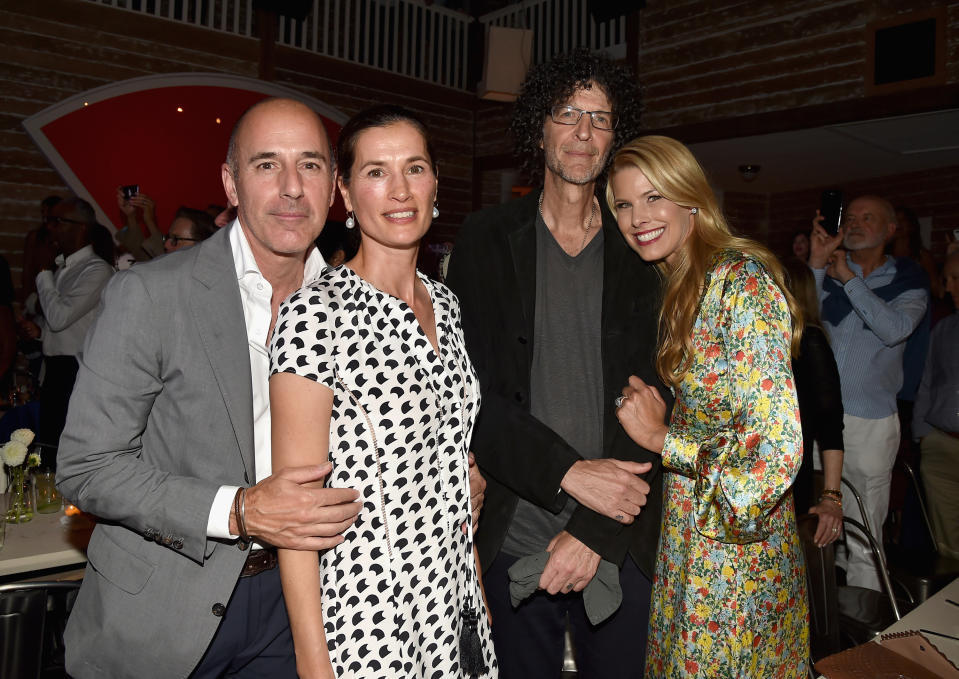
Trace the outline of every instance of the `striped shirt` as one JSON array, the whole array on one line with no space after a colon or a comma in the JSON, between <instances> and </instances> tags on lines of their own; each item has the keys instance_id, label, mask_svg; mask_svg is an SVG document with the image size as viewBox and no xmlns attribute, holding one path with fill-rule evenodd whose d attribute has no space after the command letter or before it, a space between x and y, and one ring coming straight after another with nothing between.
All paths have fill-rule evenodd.
<instances>
[{"instance_id":1,"label":"striped shirt","mask_svg":"<svg viewBox=\"0 0 959 679\"><path fill-rule=\"evenodd\" d=\"M886 302L872 290L891 284L896 273L896 260L890 256L864 280L861 268L847 255L847 262L855 276L842 286L854 313L849 313L836 324L822 319L830 337L840 376L845 414L867 419L881 419L897 412L896 395L903 382L903 354L907 340L924 317L928 303L928 291L921 287L905 290ZM821 304L832 294L824 290L825 269L812 269Z\"/></svg>"}]
</instances>

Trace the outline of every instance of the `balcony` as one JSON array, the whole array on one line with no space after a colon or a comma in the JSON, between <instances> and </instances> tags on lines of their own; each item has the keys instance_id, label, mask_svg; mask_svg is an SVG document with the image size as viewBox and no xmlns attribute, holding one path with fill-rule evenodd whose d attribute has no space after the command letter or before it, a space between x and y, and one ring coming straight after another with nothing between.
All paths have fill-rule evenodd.
<instances>
[{"instance_id":1,"label":"balcony","mask_svg":"<svg viewBox=\"0 0 959 679\"><path fill-rule=\"evenodd\" d=\"M287 15L256 12L253 0L84 0L122 10L250 38L259 38L262 33L257 21L276 20L275 43L465 92L471 89L468 66L474 54L483 54L475 36L483 36L490 25L533 30L532 62L537 63L577 46L586 46L619 59L626 57L626 17L597 22L589 15L586 0L526 0L477 18L421 0L304 0L265 4L293 7ZM482 30L470 29L477 22Z\"/></svg>"}]
</instances>

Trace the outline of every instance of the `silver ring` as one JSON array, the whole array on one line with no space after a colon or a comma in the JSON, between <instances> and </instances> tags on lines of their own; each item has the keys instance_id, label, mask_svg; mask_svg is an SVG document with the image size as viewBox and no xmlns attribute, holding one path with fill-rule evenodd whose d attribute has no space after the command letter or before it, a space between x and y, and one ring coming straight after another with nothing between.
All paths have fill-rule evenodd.
<instances>
[{"instance_id":1,"label":"silver ring","mask_svg":"<svg viewBox=\"0 0 959 679\"><path fill-rule=\"evenodd\" d=\"M617 409L621 407L623 403L628 398L624 395L619 395L614 401L614 407Z\"/></svg>"},{"instance_id":2,"label":"silver ring","mask_svg":"<svg viewBox=\"0 0 959 679\"><path fill-rule=\"evenodd\" d=\"M838 533L838 528L836 527L835 526L832 530L833 533Z\"/></svg>"}]
</instances>

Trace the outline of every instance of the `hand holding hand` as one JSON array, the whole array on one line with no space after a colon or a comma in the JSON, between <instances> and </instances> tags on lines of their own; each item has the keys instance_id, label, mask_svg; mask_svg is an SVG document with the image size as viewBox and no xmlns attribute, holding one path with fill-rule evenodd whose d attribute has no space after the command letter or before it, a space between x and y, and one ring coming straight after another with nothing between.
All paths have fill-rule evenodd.
<instances>
[{"instance_id":1,"label":"hand holding hand","mask_svg":"<svg viewBox=\"0 0 959 679\"><path fill-rule=\"evenodd\" d=\"M582 591L594 577L601 559L599 555L566 531L562 531L552 539L547 548L550 555L538 586L551 594L577 592Z\"/></svg>"},{"instance_id":2,"label":"hand holding hand","mask_svg":"<svg viewBox=\"0 0 959 679\"><path fill-rule=\"evenodd\" d=\"M810 254L808 263L811 268L818 269L825 268L834 251L842 244L844 236L842 226L836 235L829 235L822 226L823 217L817 208L816 217L813 221L813 228L810 238Z\"/></svg>"},{"instance_id":3,"label":"hand holding hand","mask_svg":"<svg viewBox=\"0 0 959 679\"><path fill-rule=\"evenodd\" d=\"M816 505L810 508L808 513L818 515L819 519L814 537L814 541L817 546L821 547L835 541L841 536L843 515L840 505L828 499L823 499Z\"/></svg>"},{"instance_id":4,"label":"hand holding hand","mask_svg":"<svg viewBox=\"0 0 959 679\"><path fill-rule=\"evenodd\" d=\"M652 452L661 453L668 429L665 423L666 404L656 388L643 382L640 378L634 375L629 378L629 384L623 388L621 405L616 409L616 416L626 432L634 442Z\"/></svg>"},{"instance_id":5,"label":"hand holding hand","mask_svg":"<svg viewBox=\"0 0 959 679\"><path fill-rule=\"evenodd\" d=\"M630 524L646 503L650 488L648 484L636 475L648 472L652 467L651 463L643 463L607 458L589 460L579 460L571 466L561 482L561 488L581 504L599 513L625 524Z\"/></svg>"},{"instance_id":6,"label":"hand holding hand","mask_svg":"<svg viewBox=\"0 0 959 679\"><path fill-rule=\"evenodd\" d=\"M471 451L468 455L470 498L472 517L472 528L474 535L477 531L479 518L485 498L486 481L481 474L475 461L475 457ZM461 526L462 533L467 535L467 528L465 520Z\"/></svg>"},{"instance_id":7,"label":"hand holding hand","mask_svg":"<svg viewBox=\"0 0 959 679\"><path fill-rule=\"evenodd\" d=\"M283 468L246 491L245 506L245 520L248 533L272 545L283 548L306 550L321 550L330 548L342 542L343 538L340 534L354 522L361 508L357 491L346 488L329 488L317 487L332 469L332 464L328 462L321 465ZM231 515L230 531L237 535L237 528Z\"/></svg>"}]
</instances>

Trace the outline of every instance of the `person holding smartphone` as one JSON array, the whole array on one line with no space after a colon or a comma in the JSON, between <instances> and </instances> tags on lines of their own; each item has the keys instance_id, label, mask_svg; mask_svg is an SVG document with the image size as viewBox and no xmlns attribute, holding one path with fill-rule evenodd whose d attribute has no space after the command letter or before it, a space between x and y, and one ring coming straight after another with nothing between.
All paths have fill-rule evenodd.
<instances>
[{"instance_id":1,"label":"person holding smartphone","mask_svg":"<svg viewBox=\"0 0 959 679\"><path fill-rule=\"evenodd\" d=\"M823 324L830 338L840 376L842 396L845 452L843 473L862 494L870 525L881 545L881 530L887 514L891 473L901 438L896 396L903 382L903 356L907 341L925 317L929 299L928 280L922 269L909 259L896 259L885 254L885 245L896 233L895 209L887 200L871 194L851 200L835 236L825 231L820 210L813 222L809 265L813 272L820 301ZM879 573L867 544L857 536L848 535L847 584L880 590ZM843 506L846 516L862 521L857 504L853 501ZM831 495L842 501L842 488L827 488Z\"/></svg>"}]
</instances>

